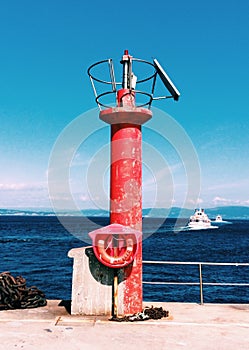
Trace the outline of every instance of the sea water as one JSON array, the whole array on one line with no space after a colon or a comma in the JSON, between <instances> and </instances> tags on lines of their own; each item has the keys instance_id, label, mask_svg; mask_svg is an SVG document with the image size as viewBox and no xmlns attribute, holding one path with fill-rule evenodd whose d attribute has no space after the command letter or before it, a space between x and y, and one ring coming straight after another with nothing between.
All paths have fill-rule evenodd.
<instances>
[{"instance_id":1,"label":"sea water","mask_svg":"<svg viewBox=\"0 0 249 350\"><path fill-rule=\"evenodd\" d=\"M69 300L71 296L71 289L73 260L67 256L70 249L89 245L88 232L109 224L107 217L83 218L71 217L65 218L67 230L55 216L0 216L0 272L10 271L13 276L24 276L28 287L35 286L43 291L48 299L60 299ZM143 261L158 261L249 263L249 220L231 220L231 224L221 225L218 229L194 231L179 230L184 223L171 219L165 220L153 218L144 218L143 223ZM143 281L162 282L179 282L183 283L194 282L199 282L199 274L198 265L157 265L143 264ZM155 285L143 284L143 297L144 301L179 302L200 302L199 286L181 285ZM249 266L202 266L203 282L220 283L249 283ZM204 302L221 303L249 303L249 287L227 286L204 286Z\"/></svg>"}]
</instances>

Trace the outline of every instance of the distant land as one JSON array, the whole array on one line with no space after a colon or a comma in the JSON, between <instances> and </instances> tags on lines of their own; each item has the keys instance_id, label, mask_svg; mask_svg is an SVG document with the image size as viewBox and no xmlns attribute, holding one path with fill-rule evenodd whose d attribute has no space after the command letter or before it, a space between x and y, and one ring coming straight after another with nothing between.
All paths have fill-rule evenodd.
<instances>
[{"instance_id":1,"label":"distant land","mask_svg":"<svg viewBox=\"0 0 249 350\"><path fill-rule=\"evenodd\" d=\"M215 218L217 214L222 215L224 221L230 219L239 220L249 220L249 207L245 206L223 206L221 207L209 208L205 209L205 211L211 220ZM157 218L155 217L176 218L189 218L193 214L194 210L183 208L173 207L168 209L162 208L147 208L143 209L143 216ZM0 216L55 216L55 212L51 209L43 208L26 208L22 209L18 208L14 209L0 209ZM94 209L81 210L82 215L89 217L104 217L109 216L109 212L104 210ZM79 216L79 212L68 211L66 210L59 213L60 216Z\"/></svg>"}]
</instances>

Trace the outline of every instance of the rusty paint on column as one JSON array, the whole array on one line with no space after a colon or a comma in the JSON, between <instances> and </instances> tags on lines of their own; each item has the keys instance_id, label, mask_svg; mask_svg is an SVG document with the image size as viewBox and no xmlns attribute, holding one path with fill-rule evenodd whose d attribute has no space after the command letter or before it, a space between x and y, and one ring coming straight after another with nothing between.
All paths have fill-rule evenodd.
<instances>
[{"instance_id":1,"label":"rusty paint on column","mask_svg":"<svg viewBox=\"0 0 249 350\"><path fill-rule=\"evenodd\" d=\"M110 222L124 225L142 231L142 177L141 132L141 125L136 125L125 123L111 125L111 151L110 206ZM139 242L138 252L132 264L124 268L124 280L125 285L123 299L123 310L124 314L130 314L142 311L142 242Z\"/></svg>"}]
</instances>

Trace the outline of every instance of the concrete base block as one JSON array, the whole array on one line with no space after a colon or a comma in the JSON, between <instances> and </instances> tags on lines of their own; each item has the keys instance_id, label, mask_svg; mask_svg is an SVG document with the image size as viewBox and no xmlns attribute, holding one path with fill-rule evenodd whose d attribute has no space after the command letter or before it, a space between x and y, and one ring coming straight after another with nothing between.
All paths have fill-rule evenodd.
<instances>
[{"instance_id":1,"label":"concrete base block","mask_svg":"<svg viewBox=\"0 0 249 350\"><path fill-rule=\"evenodd\" d=\"M92 247L84 247L82 248L73 248L68 252L68 256L74 259L73 266L72 289L72 294L71 315L105 315L112 316L112 304L113 276L114 271L100 263L95 256Z\"/></svg>"}]
</instances>

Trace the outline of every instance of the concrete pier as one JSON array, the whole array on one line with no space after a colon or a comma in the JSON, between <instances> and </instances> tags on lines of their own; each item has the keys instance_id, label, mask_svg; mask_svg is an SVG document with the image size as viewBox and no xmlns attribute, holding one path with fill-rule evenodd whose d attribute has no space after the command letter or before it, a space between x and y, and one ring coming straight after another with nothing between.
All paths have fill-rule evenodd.
<instances>
[{"instance_id":1,"label":"concrete pier","mask_svg":"<svg viewBox=\"0 0 249 350\"><path fill-rule=\"evenodd\" d=\"M178 349L207 350L232 350L236 349L241 350L248 349L249 339L249 304L206 304L202 305L191 303L165 303L147 302L142 306L157 307L161 306L169 312L169 317L158 320L151 320L135 322L124 322L120 323L109 321L107 316L95 316L71 315L68 309L71 303L58 300L49 300L47 306L33 309L0 311L0 350L22 349L29 350L54 350L58 349L83 350L110 350L114 349L125 350L141 349L146 350L157 349L162 350L167 349L174 350Z\"/></svg>"}]
</instances>

